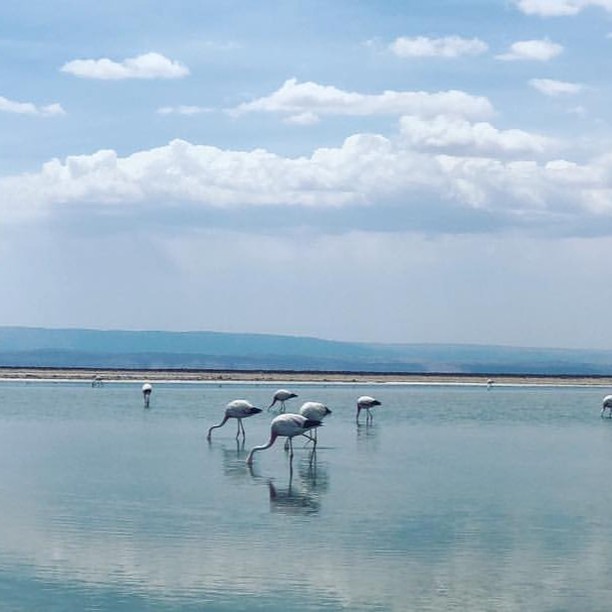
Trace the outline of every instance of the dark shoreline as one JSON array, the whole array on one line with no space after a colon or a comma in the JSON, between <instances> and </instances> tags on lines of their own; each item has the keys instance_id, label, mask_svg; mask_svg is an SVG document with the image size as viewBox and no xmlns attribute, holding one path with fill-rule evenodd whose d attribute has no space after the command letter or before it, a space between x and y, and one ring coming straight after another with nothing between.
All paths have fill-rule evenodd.
<instances>
[{"instance_id":1,"label":"dark shoreline","mask_svg":"<svg viewBox=\"0 0 612 612\"><path fill-rule=\"evenodd\" d=\"M236 370L154 369L63 368L34 367L0 367L0 380L59 380L92 381L96 378L110 382L140 381L215 382L312 382L363 383L442 384L486 384L491 381L495 384L581 385L612 386L612 376L598 375L557 375L511 374L423 373L320 371L268 370Z\"/></svg>"}]
</instances>

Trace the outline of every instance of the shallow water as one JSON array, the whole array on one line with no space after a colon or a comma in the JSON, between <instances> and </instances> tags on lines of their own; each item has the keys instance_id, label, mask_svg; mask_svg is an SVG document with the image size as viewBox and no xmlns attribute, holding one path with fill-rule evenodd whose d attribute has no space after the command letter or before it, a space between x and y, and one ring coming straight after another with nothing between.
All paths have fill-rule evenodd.
<instances>
[{"instance_id":1,"label":"shallow water","mask_svg":"<svg viewBox=\"0 0 612 612\"><path fill-rule=\"evenodd\" d=\"M292 385L301 397L287 404L294 411L305 400L324 401L334 412L320 431L316 457L296 439L292 472L281 442L257 455L252 472L243 462L250 447L267 441L271 412L245 419L246 447L237 446L235 421L213 432L212 443L205 442L206 428L220 421L226 401L241 397L267 408L275 385L155 384L150 410L143 409L139 384L108 384L95 389L85 384L2 383L0 395L0 610L101 610L610 610L612 555L612 420L599 418L600 401L608 389L547 387ZM372 394L383 402L370 428L354 424L354 402L362 394Z\"/></svg>"}]
</instances>

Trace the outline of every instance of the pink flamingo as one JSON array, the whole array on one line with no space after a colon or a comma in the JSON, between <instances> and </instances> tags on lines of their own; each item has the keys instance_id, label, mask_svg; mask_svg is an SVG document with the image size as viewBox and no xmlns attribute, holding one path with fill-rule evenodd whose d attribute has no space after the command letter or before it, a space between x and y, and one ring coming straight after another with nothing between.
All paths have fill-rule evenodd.
<instances>
[{"instance_id":1,"label":"pink flamingo","mask_svg":"<svg viewBox=\"0 0 612 612\"><path fill-rule=\"evenodd\" d=\"M367 413L366 418L366 424L372 424L373 417L370 411L371 408L381 405L381 402L369 396L360 396L357 401L357 406L356 421L359 425L359 416L362 409L365 409Z\"/></svg>"},{"instance_id":2,"label":"pink flamingo","mask_svg":"<svg viewBox=\"0 0 612 612\"><path fill-rule=\"evenodd\" d=\"M293 452L292 439L297 436L302 435L312 440L308 434L309 430L321 426L321 421L311 420L301 415L295 414L281 414L274 418L271 423L270 432L270 438L266 444L252 448L247 457L246 461L247 465L252 465L254 455L256 452L270 448L279 436L288 438L291 460L293 457Z\"/></svg>"},{"instance_id":3,"label":"pink flamingo","mask_svg":"<svg viewBox=\"0 0 612 612\"><path fill-rule=\"evenodd\" d=\"M222 427L230 418L237 419L238 427L236 438L237 440L242 433L243 440L245 437L245 432L242 419L249 417L262 412L262 409L256 407L246 400L240 399L231 401L227 404L223 420L219 424L211 426L208 431L207 438L210 442L211 434L213 429Z\"/></svg>"},{"instance_id":4,"label":"pink flamingo","mask_svg":"<svg viewBox=\"0 0 612 612\"><path fill-rule=\"evenodd\" d=\"M298 397L298 395L290 391L283 389L279 389L274 393L272 402L268 409L269 410L274 406L276 402L280 402L280 412L284 413L286 408L285 405L285 401L293 398Z\"/></svg>"}]
</instances>

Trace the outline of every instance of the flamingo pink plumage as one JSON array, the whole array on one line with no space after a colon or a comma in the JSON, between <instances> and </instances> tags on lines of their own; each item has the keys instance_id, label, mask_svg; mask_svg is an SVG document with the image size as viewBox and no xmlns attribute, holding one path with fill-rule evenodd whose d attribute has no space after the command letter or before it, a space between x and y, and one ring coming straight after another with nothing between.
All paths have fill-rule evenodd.
<instances>
[{"instance_id":1,"label":"flamingo pink plumage","mask_svg":"<svg viewBox=\"0 0 612 612\"><path fill-rule=\"evenodd\" d=\"M262 412L262 409L256 407L246 400L240 399L231 401L227 404L223 420L219 424L211 426L208 431L207 438L210 442L212 430L221 427L231 418L237 419L238 427L236 438L237 440L242 433L243 440L245 437L245 432L242 419L249 417Z\"/></svg>"}]
</instances>

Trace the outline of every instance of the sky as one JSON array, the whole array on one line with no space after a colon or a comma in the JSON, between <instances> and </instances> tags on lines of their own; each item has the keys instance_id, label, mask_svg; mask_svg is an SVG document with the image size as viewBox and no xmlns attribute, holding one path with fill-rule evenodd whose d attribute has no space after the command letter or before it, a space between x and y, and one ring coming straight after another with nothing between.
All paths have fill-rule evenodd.
<instances>
[{"instance_id":1,"label":"sky","mask_svg":"<svg viewBox=\"0 0 612 612\"><path fill-rule=\"evenodd\" d=\"M457 343L576 348L609 348L612 343L612 62L612 0L305 0L147 1L31 0L0 5L0 325L109 329L273 333L362 342Z\"/></svg>"}]
</instances>

